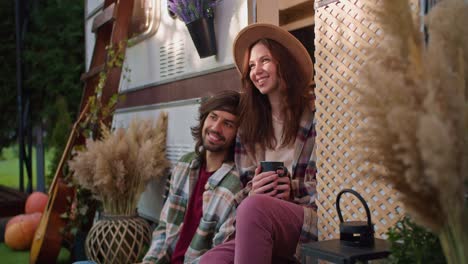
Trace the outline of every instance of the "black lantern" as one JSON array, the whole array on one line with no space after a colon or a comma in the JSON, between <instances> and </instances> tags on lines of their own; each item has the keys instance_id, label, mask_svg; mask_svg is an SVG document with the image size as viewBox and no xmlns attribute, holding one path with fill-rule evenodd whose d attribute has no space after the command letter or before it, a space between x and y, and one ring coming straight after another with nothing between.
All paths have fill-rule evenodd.
<instances>
[{"instance_id":1,"label":"black lantern","mask_svg":"<svg viewBox=\"0 0 468 264\"><path fill-rule=\"evenodd\" d=\"M374 243L374 230L373 225L371 221L371 216L370 211L367 204L361 195L357 192L351 189L343 189L337 196L336 203L336 207L340 222L340 241L346 245L358 247L363 247L372 246ZM344 222L343 219L340 207L340 199L343 193L350 193L356 196L360 200L364 207L366 212L367 218L367 222L361 221L350 221Z\"/></svg>"},{"instance_id":2,"label":"black lantern","mask_svg":"<svg viewBox=\"0 0 468 264\"><path fill-rule=\"evenodd\" d=\"M308 243L302 245L302 263L306 263L307 257L312 257L312 263L316 263L317 258L337 263L356 263L356 261L364 261L385 258L390 254L390 243L382 239L374 238L374 229L371 220L371 214L366 202L359 193L350 189L344 189L337 195L336 206L340 222L340 239L335 239ZM343 193L350 193L354 195L361 201L365 208L367 216L367 222L363 221L343 221L340 206L340 199Z\"/></svg>"}]
</instances>

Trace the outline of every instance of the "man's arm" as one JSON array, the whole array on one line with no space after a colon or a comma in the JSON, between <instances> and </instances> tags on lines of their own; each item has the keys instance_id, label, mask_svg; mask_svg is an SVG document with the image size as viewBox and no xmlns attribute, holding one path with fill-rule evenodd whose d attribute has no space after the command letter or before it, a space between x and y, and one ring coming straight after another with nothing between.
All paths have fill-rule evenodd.
<instances>
[{"instance_id":1,"label":"man's arm","mask_svg":"<svg viewBox=\"0 0 468 264\"><path fill-rule=\"evenodd\" d=\"M189 164L194 159L195 153L188 153L181 158L172 171L168 195L161 212L158 226L153 233L153 239L149 250L143 259L143 263L160 264L170 263L173 249L176 237L178 237L175 232L177 232L178 228L182 223L183 218L187 204L186 196L177 195L183 188L190 172Z\"/></svg>"},{"instance_id":2,"label":"man's arm","mask_svg":"<svg viewBox=\"0 0 468 264\"><path fill-rule=\"evenodd\" d=\"M220 227L218 231L219 232L216 232L213 238L213 247L218 245L226 241L227 238L234 233L235 229L235 223L236 207L233 201L229 210L227 214L227 217L224 222Z\"/></svg>"},{"instance_id":3,"label":"man's arm","mask_svg":"<svg viewBox=\"0 0 468 264\"><path fill-rule=\"evenodd\" d=\"M170 199L167 199L165 203L161 212L160 219L157 228L153 231L152 242L150 248L143 259L143 264L149 264L170 263L170 257L167 252L168 246L166 242L167 213L170 206Z\"/></svg>"}]
</instances>

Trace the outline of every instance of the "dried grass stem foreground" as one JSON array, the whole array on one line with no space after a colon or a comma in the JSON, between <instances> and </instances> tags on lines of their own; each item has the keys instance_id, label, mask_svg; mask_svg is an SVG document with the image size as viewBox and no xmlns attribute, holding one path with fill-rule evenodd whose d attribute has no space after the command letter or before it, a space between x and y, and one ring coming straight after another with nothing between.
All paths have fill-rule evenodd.
<instances>
[{"instance_id":1,"label":"dried grass stem foreground","mask_svg":"<svg viewBox=\"0 0 468 264\"><path fill-rule=\"evenodd\" d=\"M370 20L380 26L383 30L384 38L377 48L369 49L372 55L360 71L356 89L360 96L357 107L364 119L357 134L355 144L359 155L367 166L366 172L391 184L399 193L406 210L416 222L438 233L447 259L449 263L468 263L468 225L465 195L468 173L468 31L468 5L462 0L444 0L437 4L425 18L425 24L428 30L428 39L424 37L419 25L414 18L408 0L382 0L377 4L373 1L367 1L367 7L372 10Z\"/></svg>"}]
</instances>

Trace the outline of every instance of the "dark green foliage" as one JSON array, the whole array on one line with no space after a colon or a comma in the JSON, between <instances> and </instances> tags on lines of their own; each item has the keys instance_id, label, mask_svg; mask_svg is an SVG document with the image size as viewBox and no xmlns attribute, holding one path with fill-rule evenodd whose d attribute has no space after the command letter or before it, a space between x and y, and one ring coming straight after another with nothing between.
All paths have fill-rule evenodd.
<instances>
[{"instance_id":1,"label":"dark green foliage","mask_svg":"<svg viewBox=\"0 0 468 264\"><path fill-rule=\"evenodd\" d=\"M25 37L25 49L24 53L25 67L25 84L31 95L32 118L34 123L43 122L47 133L46 143L48 147L56 149L50 171L53 176L55 168L67 140L72 120L76 117L81 98L83 84L80 80L80 76L84 71L84 5L82 1L68 0L46 0L40 2L31 11L31 17Z\"/></svg>"},{"instance_id":2,"label":"dark green foliage","mask_svg":"<svg viewBox=\"0 0 468 264\"><path fill-rule=\"evenodd\" d=\"M68 107L66 99L60 96L55 104L55 108L57 112L62 114L57 115L57 119L51 128L52 132L49 138L49 145L54 146L51 150L53 152L51 161L49 165L50 169L49 168L50 173L47 177L47 184L49 184L52 180L59 162L68 139L72 124L70 113L68 111Z\"/></svg>"},{"instance_id":3,"label":"dark green foliage","mask_svg":"<svg viewBox=\"0 0 468 264\"><path fill-rule=\"evenodd\" d=\"M43 0L41 1L29 1L29 20L25 27L23 56L24 66L24 89L30 96L30 103L32 127L36 124L42 123L46 133L46 146L55 148L59 157L66 141L70 127L66 120L75 118L81 96L83 83L79 79L84 70L84 1L68 0ZM15 1L0 1L0 29L2 40L0 46L0 91L1 95L0 100L0 150L16 140L17 130L17 107L15 27ZM59 98L63 98L66 108L62 107L64 103L56 104ZM64 136L60 141L56 138ZM52 173L56 170L52 169Z\"/></svg>"},{"instance_id":4,"label":"dark green foliage","mask_svg":"<svg viewBox=\"0 0 468 264\"><path fill-rule=\"evenodd\" d=\"M31 98L32 108L40 112L33 117L37 121L45 118L48 124L54 124L62 113L57 111L55 102L61 97L65 98L68 105L68 111L75 117L81 97L82 85L79 78L84 69L84 32L83 5L82 1L66 0L45 0L32 10L30 22L25 41L25 65L26 86L31 90Z\"/></svg>"},{"instance_id":5,"label":"dark green foliage","mask_svg":"<svg viewBox=\"0 0 468 264\"><path fill-rule=\"evenodd\" d=\"M412 222L410 218L405 217L392 228L388 232L389 237L388 239L392 244L391 254L388 263L403 264L429 263L433 264L446 263L444 255L437 236Z\"/></svg>"},{"instance_id":6,"label":"dark green foliage","mask_svg":"<svg viewBox=\"0 0 468 264\"><path fill-rule=\"evenodd\" d=\"M0 32L1 36L0 51L0 125L0 153L2 148L11 144L15 139L17 127L17 117L16 102L17 98L16 77L16 64L15 27L15 1L8 0L6 1L0 1Z\"/></svg>"}]
</instances>

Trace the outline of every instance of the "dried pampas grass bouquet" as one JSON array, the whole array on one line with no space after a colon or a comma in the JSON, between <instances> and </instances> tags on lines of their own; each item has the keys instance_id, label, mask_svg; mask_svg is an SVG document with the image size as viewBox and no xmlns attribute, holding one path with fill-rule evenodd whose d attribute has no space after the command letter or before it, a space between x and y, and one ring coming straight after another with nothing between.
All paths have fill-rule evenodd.
<instances>
[{"instance_id":1,"label":"dried pampas grass bouquet","mask_svg":"<svg viewBox=\"0 0 468 264\"><path fill-rule=\"evenodd\" d=\"M468 173L468 4L462 0L444 0L435 5L424 19L428 34L424 35L419 24L415 20L408 0L382 0L380 1L367 1L371 14L369 20L382 28L383 40L377 48L368 48L372 55L360 71L356 89L359 95L357 109L364 119L357 134L356 147L359 155L369 164L367 173L391 184L398 192L407 212L417 223L426 227L438 234L448 263L468 263L468 226L466 196L466 188Z\"/></svg>"},{"instance_id":2,"label":"dried pampas grass bouquet","mask_svg":"<svg viewBox=\"0 0 468 264\"><path fill-rule=\"evenodd\" d=\"M155 125L153 121L136 119L132 121L127 129L119 128L111 133L106 127L102 128L102 139L95 141L90 139L86 140L86 148L78 153L69 163L69 167L72 172L73 178L82 187L91 191L97 200L102 202L104 212L108 214L121 215L130 215L134 214L141 194L149 181L166 175L171 163L165 158L166 150L167 113L162 112Z\"/></svg>"}]
</instances>

